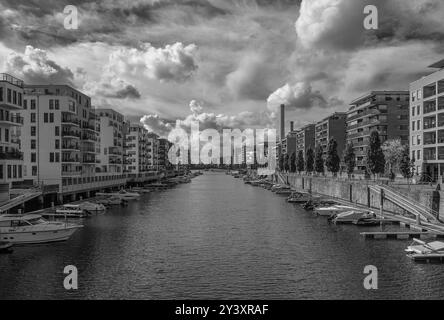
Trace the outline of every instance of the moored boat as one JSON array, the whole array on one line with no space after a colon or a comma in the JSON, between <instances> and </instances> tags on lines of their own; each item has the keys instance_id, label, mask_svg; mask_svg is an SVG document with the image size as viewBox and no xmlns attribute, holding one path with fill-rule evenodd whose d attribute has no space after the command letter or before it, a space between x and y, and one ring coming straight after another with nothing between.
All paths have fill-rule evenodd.
<instances>
[{"instance_id":1,"label":"moored boat","mask_svg":"<svg viewBox=\"0 0 444 320\"><path fill-rule=\"evenodd\" d=\"M434 261L439 261L444 262L444 242L440 241L433 241L427 243L418 239L413 239L413 243L407 247L406 252L408 257L415 261L427 261L425 262Z\"/></svg>"},{"instance_id":2,"label":"moored boat","mask_svg":"<svg viewBox=\"0 0 444 320\"><path fill-rule=\"evenodd\" d=\"M358 220L362 218L376 218L376 216L374 212L370 211L364 211L355 209L355 210L348 211L337 214L335 214L328 219L332 221L336 224L351 224Z\"/></svg>"},{"instance_id":3,"label":"moored boat","mask_svg":"<svg viewBox=\"0 0 444 320\"><path fill-rule=\"evenodd\" d=\"M67 218L82 218L86 217L90 214L89 213L78 205L72 204L67 204L59 207L54 211L49 211L42 214L46 216L47 216Z\"/></svg>"},{"instance_id":4,"label":"moored boat","mask_svg":"<svg viewBox=\"0 0 444 320\"><path fill-rule=\"evenodd\" d=\"M0 240L9 242L15 244L28 244L43 243L59 241L63 241L69 239L82 225L64 222L48 221L42 218L42 216L37 214L16 215L10 214L5 215L0 215Z\"/></svg>"},{"instance_id":5,"label":"moored boat","mask_svg":"<svg viewBox=\"0 0 444 320\"><path fill-rule=\"evenodd\" d=\"M136 192L130 192L123 190L118 191L120 192L104 193L96 193L96 195L101 196L111 196L119 198L125 200L135 200L139 198L140 198L140 194Z\"/></svg>"},{"instance_id":6,"label":"moored boat","mask_svg":"<svg viewBox=\"0 0 444 320\"><path fill-rule=\"evenodd\" d=\"M287 198L287 202L292 203L304 203L310 200L311 199L311 195L308 193L296 192L292 192L290 196Z\"/></svg>"},{"instance_id":7,"label":"moored boat","mask_svg":"<svg viewBox=\"0 0 444 320\"><path fill-rule=\"evenodd\" d=\"M87 212L96 213L102 212L106 211L106 207L103 204L99 203L95 203L87 201L86 202L80 203L79 206L82 209Z\"/></svg>"},{"instance_id":8,"label":"moored boat","mask_svg":"<svg viewBox=\"0 0 444 320\"><path fill-rule=\"evenodd\" d=\"M314 209L314 213L320 216L331 216L335 214L339 214L340 213L345 212L356 209L355 207L343 205L331 205L333 206L319 207L318 207Z\"/></svg>"}]
</instances>

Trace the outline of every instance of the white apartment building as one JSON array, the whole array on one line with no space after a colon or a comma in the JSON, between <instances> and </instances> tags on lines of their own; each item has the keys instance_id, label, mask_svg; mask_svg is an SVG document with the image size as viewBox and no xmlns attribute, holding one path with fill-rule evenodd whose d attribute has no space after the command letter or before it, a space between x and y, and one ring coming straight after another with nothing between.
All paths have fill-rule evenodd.
<instances>
[{"instance_id":1,"label":"white apartment building","mask_svg":"<svg viewBox=\"0 0 444 320\"><path fill-rule=\"evenodd\" d=\"M23 114L24 122L22 133L22 145L24 149L24 175L26 179L31 179L37 184L58 190L59 195L74 197L81 194L115 185L124 184L126 180L104 174L96 174L97 159L99 146L98 135L99 125L94 110L91 106L91 98L67 85L26 85Z\"/></svg>"},{"instance_id":2,"label":"white apartment building","mask_svg":"<svg viewBox=\"0 0 444 320\"><path fill-rule=\"evenodd\" d=\"M444 59L428 67L437 69L437 71L410 84L410 148L411 158L414 159L415 172L422 176L426 179L436 181L444 175Z\"/></svg>"},{"instance_id":3,"label":"white apartment building","mask_svg":"<svg viewBox=\"0 0 444 320\"><path fill-rule=\"evenodd\" d=\"M9 199L9 190L14 182L23 181L23 155L21 151L20 130L22 126L23 122L19 112L22 110L24 90L24 82L8 74L1 73L0 76L0 195L0 200Z\"/></svg>"},{"instance_id":4,"label":"white apartment building","mask_svg":"<svg viewBox=\"0 0 444 320\"><path fill-rule=\"evenodd\" d=\"M158 171L159 169L159 151L160 147L159 136L154 133L147 133L146 136L146 144L147 160L148 170L154 171Z\"/></svg>"},{"instance_id":5,"label":"white apartment building","mask_svg":"<svg viewBox=\"0 0 444 320\"><path fill-rule=\"evenodd\" d=\"M124 116L120 113L112 109L95 109L96 115L99 122L100 141L99 162L97 169L97 172L104 173L109 173L117 175L124 175L124 151L123 147L124 141Z\"/></svg>"}]
</instances>

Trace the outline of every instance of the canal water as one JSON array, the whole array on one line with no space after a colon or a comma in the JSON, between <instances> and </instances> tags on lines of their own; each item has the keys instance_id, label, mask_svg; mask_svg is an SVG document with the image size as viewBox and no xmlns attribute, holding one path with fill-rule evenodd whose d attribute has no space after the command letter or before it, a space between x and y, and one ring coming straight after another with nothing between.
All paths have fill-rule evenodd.
<instances>
[{"instance_id":1,"label":"canal water","mask_svg":"<svg viewBox=\"0 0 444 320\"><path fill-rule=\"evenodd\" d=\"M84 227L66 242L52 244L16 247L13 254L0 255L0 299L50 299L55 298L108 299L313 299L444 299L444 265L412 263L403 252L410 241L388 240L363 240L358 232L372 229L353 226L336 226L328 223L325 218L318 218L297 206L286 202L285 198L263 189L244 184L242 180L220 173L207 172L187 183L168 190L144 195L140 200L131 202L127 207L110 209L104 214L85 220ZM79 273L79 290L66 291L63 286L63 268L68 265L76 266ZM369 291L363 287L365 265L375 265L378 269L378 289Z\"/></svg>"}]
</instances>

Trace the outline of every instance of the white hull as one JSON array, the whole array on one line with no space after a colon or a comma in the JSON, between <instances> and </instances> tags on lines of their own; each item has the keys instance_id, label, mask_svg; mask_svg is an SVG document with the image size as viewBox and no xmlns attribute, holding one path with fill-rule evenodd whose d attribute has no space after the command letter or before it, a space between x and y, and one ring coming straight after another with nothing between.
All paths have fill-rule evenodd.
<instances>
[{"instance_id":1,"label":"white hull","mask_svg":"<svg viewBox=\"0 0 444 320\"><path fill-rule=\"evenodd\" d=\"M35 231L29 231L5 232L1 231L1 240L10 242L14 244L31 244L46 243L51 242L64 241L70 238L79 227L69 227L62 229L55 230Z\"/></svg>"}]
</instances>

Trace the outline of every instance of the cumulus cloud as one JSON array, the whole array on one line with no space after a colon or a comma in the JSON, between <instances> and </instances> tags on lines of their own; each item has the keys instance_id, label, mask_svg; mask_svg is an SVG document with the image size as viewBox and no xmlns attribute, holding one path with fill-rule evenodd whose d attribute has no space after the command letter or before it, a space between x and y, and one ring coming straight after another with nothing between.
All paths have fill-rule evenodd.
<instances>
[{"instance_id":1,"label":"cumulus cloud","mask_svg":"<svg viewBox=\"0 0 444 320\"><path fill-rule=\"evenodd\" d=\"M271 94L267 100L269 110L275 111L279 105L283 104L287 107L297 109L309 109L313 107L327 107L327 102L323 96L319 91L313 91L312 87L309 83L303 82L298 82L292 85L288 84L288 83Z\"/></svg>"},{"instance_id":2,"label":"cumulus cloud","mask_svg":"<svg viewBox=\"0 0 444 320\"><path fill-rule=\"evenodd\" d=\"M108 66L110 70L114 71L118 74L128 74L135 75L141 73L150 79L154 80L183 82L192 77L198 67L196 61L197 46L193 44L185 46L182 43L178 42L172 45L167 45L163 48L156 48L148 43L142 45L140 49L123 47L117 49L111 53Z\"/></svg>"},{"instance_id":3,"label":"cumulus cloud","mask_svg":"<svg viewBox=\"0 0 444 320\"><path fill-rule=\"evenodd\" d=\"M26 46L24 53L13 52L6 58L5 67L6 71L11 73L24 80L28 84L55 83L68 84L72 85L74 81L74 72L68 68L65 68L61 66L54 61L48 58L48 55L46 51L41 49L35 48L31 46Z\"/></svg>"},{"instance_id":4,"label":"cumulus cloud","mask_svg":"<svg viewBox=\"0 0 444 320\"><path fill-rule=\"evenodd\" d=\"M173 126L169 123L161 119L158 115L154 115L150 114L151 115L144 115L140 120L140 121L144 126L146 129L157 134L161 137L166 137L168 134L173 128Z\"/></svg>"}]
</instances>

